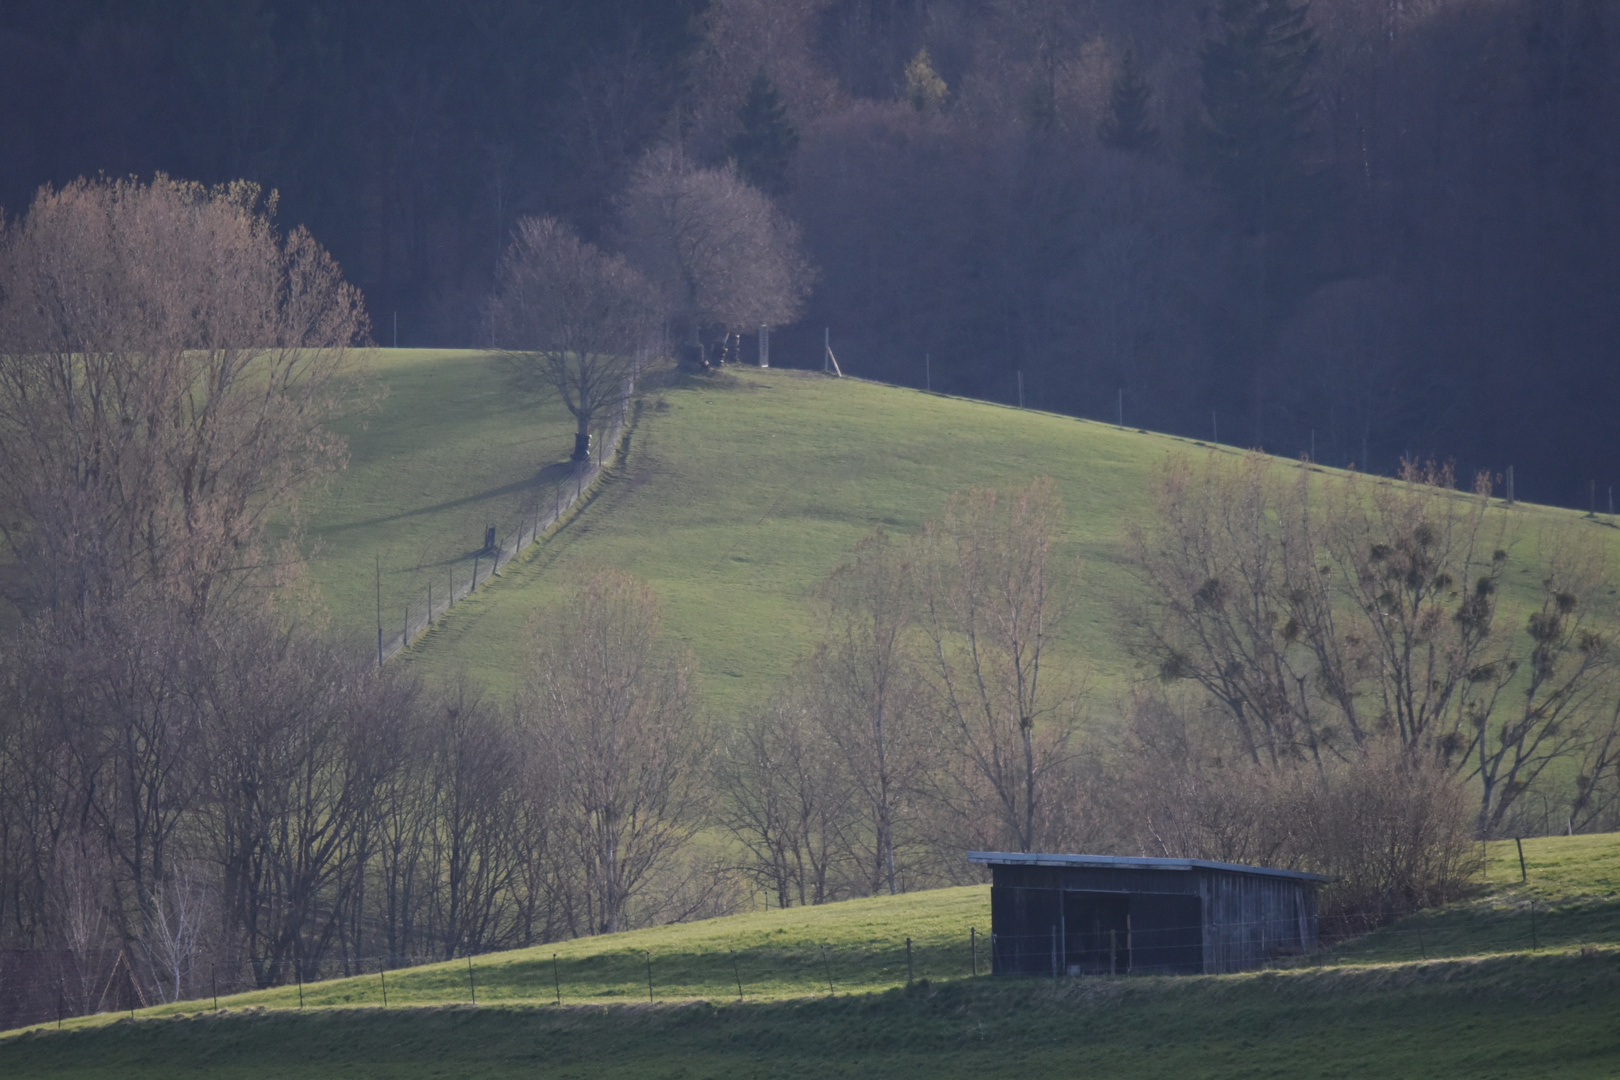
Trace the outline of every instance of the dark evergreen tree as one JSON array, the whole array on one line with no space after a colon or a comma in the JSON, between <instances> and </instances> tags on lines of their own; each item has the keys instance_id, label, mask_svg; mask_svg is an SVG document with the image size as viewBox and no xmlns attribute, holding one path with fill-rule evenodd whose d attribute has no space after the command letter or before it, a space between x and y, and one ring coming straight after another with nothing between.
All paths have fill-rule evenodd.
<instances>
[{"instance_id":1,"label":"dark evergreen tree","mask_svg":"<svg viewBox=\"0 0 1620 1080\"><path fill-rule=\"evenodd\" d=\"M1273 232L1297 205L1306 173L1306 155L1316 99L1308 79L1320 49L1308 16L1308 4L1294 0L1221 0L1218 14L1219 36L1207 41L1201 52L1203 115L1192 140L1201 164L1230 195L1249 227L1261 232Z\"/></svg>"},{"instance_id":2,"label":"dark evergreen tree","mask_svg":"<svg viewBox=\"0 0 1620 1080\"><path fill-rule=\"evenodd\" d=\"M1104 145L1120 150L1146 154L1154 152L1159 145L1159 132L1151 116L1152 90L1142 71L1136 45L1132 43L1126 46L1120 70L1112 84L1109 111L1099 128L1099 136Z\"/></svg>"},{"instance_id":3,"label":"dark evergreen tree","mask_svg":"<svg viewBox=\"0 0 1620 1080\"><path fill-rule=\"evenodd\" d=\"M761 66L754 76L746 98L739 111L740 131L729 141L728 148L744 178L754 186L774 196L786 193L788 169L799 143L799 135L788 116L780 95Z\"/></svg>"}]
</instances>

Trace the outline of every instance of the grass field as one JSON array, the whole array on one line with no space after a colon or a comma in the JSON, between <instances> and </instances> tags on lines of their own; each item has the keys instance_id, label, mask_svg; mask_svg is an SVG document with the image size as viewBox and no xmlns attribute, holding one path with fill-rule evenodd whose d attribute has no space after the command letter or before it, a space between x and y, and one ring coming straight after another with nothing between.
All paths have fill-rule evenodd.
<instances>
[{"instance_id":1,"label":"grass field","mask_svg":"<svg viewBox=\"0 0 1620 1080\"><path fill-rule=\"evenodd\" d=\"M615 566L650 580L665 604L667 633L698 655L706 704L723 717L760 699L803 651L810 636L809 592L875 526L908 536L940 510L950 493L971 486L1010 486L1040 474L1054 477L1065 499L1068 527L1056 557L1073 593L1056 635L1056 652L1087 666L1104 697L1130 669L1116 633L1115 604L1130 583L1119 562L1122 522L1144 510L1150 470L1172 452L1202 453L1201 443L1086 421L805 372L743 369L718 379L688 379L643 397L624 461L577 520L503 571L501 578L458 607L408 652L408 661L435 678L469 672L474 682L503 693L511 688L526 621L571 581L601 566ZM572 443L567 419L558 406L514 388L496 360L483 354L383 350L374 364L389 394L376 411L347 425L352 463L317 506L309 531L322 545L313 566L338 630L361 644L375 634L374 558L382 561L384 622L392 628L407 601L455 567L463 579L487 523L507 527L549 493ZM1525 515L1575 516L1563 511L1524 509Z\"/></svg>"},{"instance_id":2,"label":"grass field","mask_svg":"<svg viewBox=\"0 0 1620 1080\"><path fill-rule=\"evenodd\" d=\"M102 1017L0 1041L0 1076L474 1077L1024 1076L1030 1071L1118 1076L1302 1076L1611 1077L1620 1074L1620 834L1526 841L1526 884L1512 842L1494 842L1479 896L1422 917L1431 944L1450 935L1451 947L1423 962L1410 946L1416 922L1409 920L1291 969L1222 977L1014 981L969 977L968 927L988 924L988 890L974 887L705 921L474 959L475 1008L465 960L389 974L387 1010L378 975L306 985L302 1011L293 987L224 999L220 1015L192 1003L144 1012L136 1021ZM1551 912L1537 949L1480 917L1492 909L1512 918L1532 895ZM912 937L915 985L906 987L905 937ZM659 1004L646 1005L648 959Z\"/></svg>"},{"instance_id":3,"label":"grass field","mask_svg":"<svg viewBox=\"0 0 1620 1080\"><path fill-rule=\"evenodd\" d=\"M366 359L368 373L384 394L375 407L350 416L336 426L348 443L349 465L306 502L306 531L312 542L311 572L322 593L334 633L363 647L376 641L377 569L380 564L383 617L392 633L406 605L421 595L428 581L447 581L452 568L464 586L487 524L508 525L551 493L553 482L569 471L566 459L573 446L573 422L558 402L517 387L497 356L477 352L421 350L373 350Z\"/></svg>"}]
</instances>

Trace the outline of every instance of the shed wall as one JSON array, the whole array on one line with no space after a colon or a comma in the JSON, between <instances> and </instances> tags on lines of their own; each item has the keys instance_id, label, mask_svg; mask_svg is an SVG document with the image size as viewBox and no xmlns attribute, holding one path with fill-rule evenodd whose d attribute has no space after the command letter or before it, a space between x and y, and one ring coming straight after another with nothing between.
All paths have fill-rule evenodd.
<instances>
[{"instance_id":1,"label":"shed wall","mask_svg":"<svg viewBox=\"0 0 1620 1080\"><path fill-rule=\"evenodd\" d=\"M1274 958L1312 951L1317 945L1316 889L1311 885L1291 878L1203 869L1185 870L992 864L992 970L998 974L1052 975L1110 970L1114 958L1102 945L1109 927L1136 948L1120 950L1120 963L1139 973L1227 973L1255 968Z\"/></svg>"},{"instance_id":2,"label":"shed wall","mask_svg":"<svg viewBox=\"0 0 1620 1080\"><path fill-rule=\"evenodd\" d=\"M1223 973L1252 969L1281 956L1298 955L1313 950L1317 943L1315 891L1289 879L1232 873L1206 872L1200 874L1204 903L1204 972Z\"/></svg>"}]
</instances>

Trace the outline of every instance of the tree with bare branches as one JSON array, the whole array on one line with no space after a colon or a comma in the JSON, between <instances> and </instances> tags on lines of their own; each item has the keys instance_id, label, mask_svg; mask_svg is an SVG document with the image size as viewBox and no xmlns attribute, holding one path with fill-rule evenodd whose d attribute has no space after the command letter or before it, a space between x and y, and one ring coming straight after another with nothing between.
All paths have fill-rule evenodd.
<instances>
[{"instance_id":1,"label":"tree with bare branches","mask_svg":"<svg viewBox=\"0 0 1620 1080\"><path fill-rule=\"evenodd\" d=\"M776 897L779 906L818 904L836 898L837 872L846 857L847 837L853 827L854 787L838 760L839 751L806 708L803 698L791 685L757 712L745 718L723 743L716 764L716 778L721 795L717 819L746 851L745 871Z\"/></svg>"},{"instance_id":2,"label":"tree with bare branches","mask_svg":"<svg viewBox=\"0 0 1620 1080\"><path fill-rule=\"evenodd\" d=\"M498 268L496 290L488 305L498 341L554 390L577 422L573 461L585 460L591 455L590 436L593 423L625 399L629 377L646 352L659 315L655 294L637 271L619 257L581 239L569 226L551 217L521 219Z\"/></svg>"},{"instance_id":3,"label":"tree with bare branches","mask_svg":"<svg viewBox=\"0 0 1620 1080\"><path fill-rule=\"evenodd\" d=\"M342 444L325 426L343 403L338 375L368 328L360 297L324 250L301 228L282 238L273 226L274 196L262 203L259 189L248 182L209 188L160 176L147 185L133 180L77 181L59 190L42 188L27 213L0 234L0 459L0 532L17 568L7 592L27 609L76 610L89 619L99 598L138 589L172 598L195 616L266 566L260 539L266 520L285 511L304 482L341 461Z\"/></svg>"},{"instance_id":4,"label":"tree with bare branches","mask_svg":"<svg viewBox=\"0 0 1620 1080\"><path fill-rule=\"evenodd\" d=\"M735 333L762 325L783 325L797 320L814 277L801 251L798 230L765 195L742 180L733 164L717 169L695 168L678 149L664 148L647 154L633 176L621 207L620 231L625 250L660 291L670 322L688 361L705 362L704 335L721 341L729 352Z\"/></svg>"},{"instance_id":5,"label":"tree with bare branches","mask_svg":"<svg viewBox=\"0 0 1620 1080\"><path fill-rule=\"evenodd\" d=\"M611 933L627 927L636 916L635 903L699 828L703 792L700 767L708 752L707 737L691 706L692 659L660 649L658 600L647 585L619 571L602 571L581 584L561 605L533 625L522 707L536 744L553 756L559 815L583 880L585 933Z\"/></svg>"},{"instance_id":6,"label":"tree with bare branches","mask_svg":"<svg viewBox=\"0 0 1620 1080\"><path fill-rule=\"evenodd\" d=\"M843 770L857 793L867 822L851 842L864 892L903 892L911 869L906 849L914 831L905 820L920 793L929 764L930 742L923 728L923 683L912 643L911 567L903 551L879 529L859 542L850 558L828 577L818 591L822 639L799 673L807 706L842 760Z\"/></svg>"},{"instance_id":7,"label":"tree with bare branches","mask_svg":"<svg viewBox=\"0 0 1620 1080\"><path fill-rule=\"evenodd\" d=\"M1047 639L1059 609L1058 586L1050 562L1052 545L1062 522L1062 503L1052 479L1040 478L1013 492L974 489L951 497L939 519L927 525L919 542L918 611L934 687L934 699L962 769L944 795L967 821L996 820L1002 840L1025 852L1060 842L1063 776L1072 762L1078 730L1079 687L1047 664Z\"/></svg>"},{"instance_id":8,"label":"tree with bare branches","mask_svg":"<svg viewBox=\"0 0 1620 1080\"><path fill-rule=\"evenodd\" d=\"M1609 723L1601 701L1614 670L1615 652L1592 608L1608 593L1611 572L1601 551L1563 525L1551 525L1533 546L1519 540L1520 518L1489 503L1489 480L1482 477L1472 493L1455 491L1449 469L1408 463L1398 481L1352 476L1327 484L1303 466L1290 478L1258 454L1234 461L1213 454L1200 465L1173 458L1159 475L1152 523L1134 526L1127 545L1144 597L1124 613L1137 652L1166 679L1192 681L1220 704L1250 761L1277 766L1302 758L1318 764L1359 753L1387 739L1414 756L1434 756L1479 783L1478 829L1485 835L1499 828L1519 796L1555 760L1578 756ZM1539 559L1537 593L1520 611L1502 610L1507 571L1514 550Z\"/></svg>"}]
</instances>

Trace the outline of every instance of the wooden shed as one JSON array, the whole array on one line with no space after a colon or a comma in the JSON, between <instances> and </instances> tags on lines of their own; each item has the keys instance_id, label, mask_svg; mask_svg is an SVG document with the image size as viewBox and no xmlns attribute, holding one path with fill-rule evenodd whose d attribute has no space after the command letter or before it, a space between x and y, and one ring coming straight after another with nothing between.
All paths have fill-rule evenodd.
<instances>
[{"instance_id":1,"label":"wooden shed","mask_svg":"<svg viewBox=\"0 0 1620 1080\"><path fill-rule=\"evenodd\" d=\"M1199 860L1032 853L969 852L968 860L992 868L992 971L999 975L1175 974L1228 973L1259 967L1270 959L1313 951L1317 944L1317 888L1329 879L1316 874Z\"/></svg>"}]
</instances>

